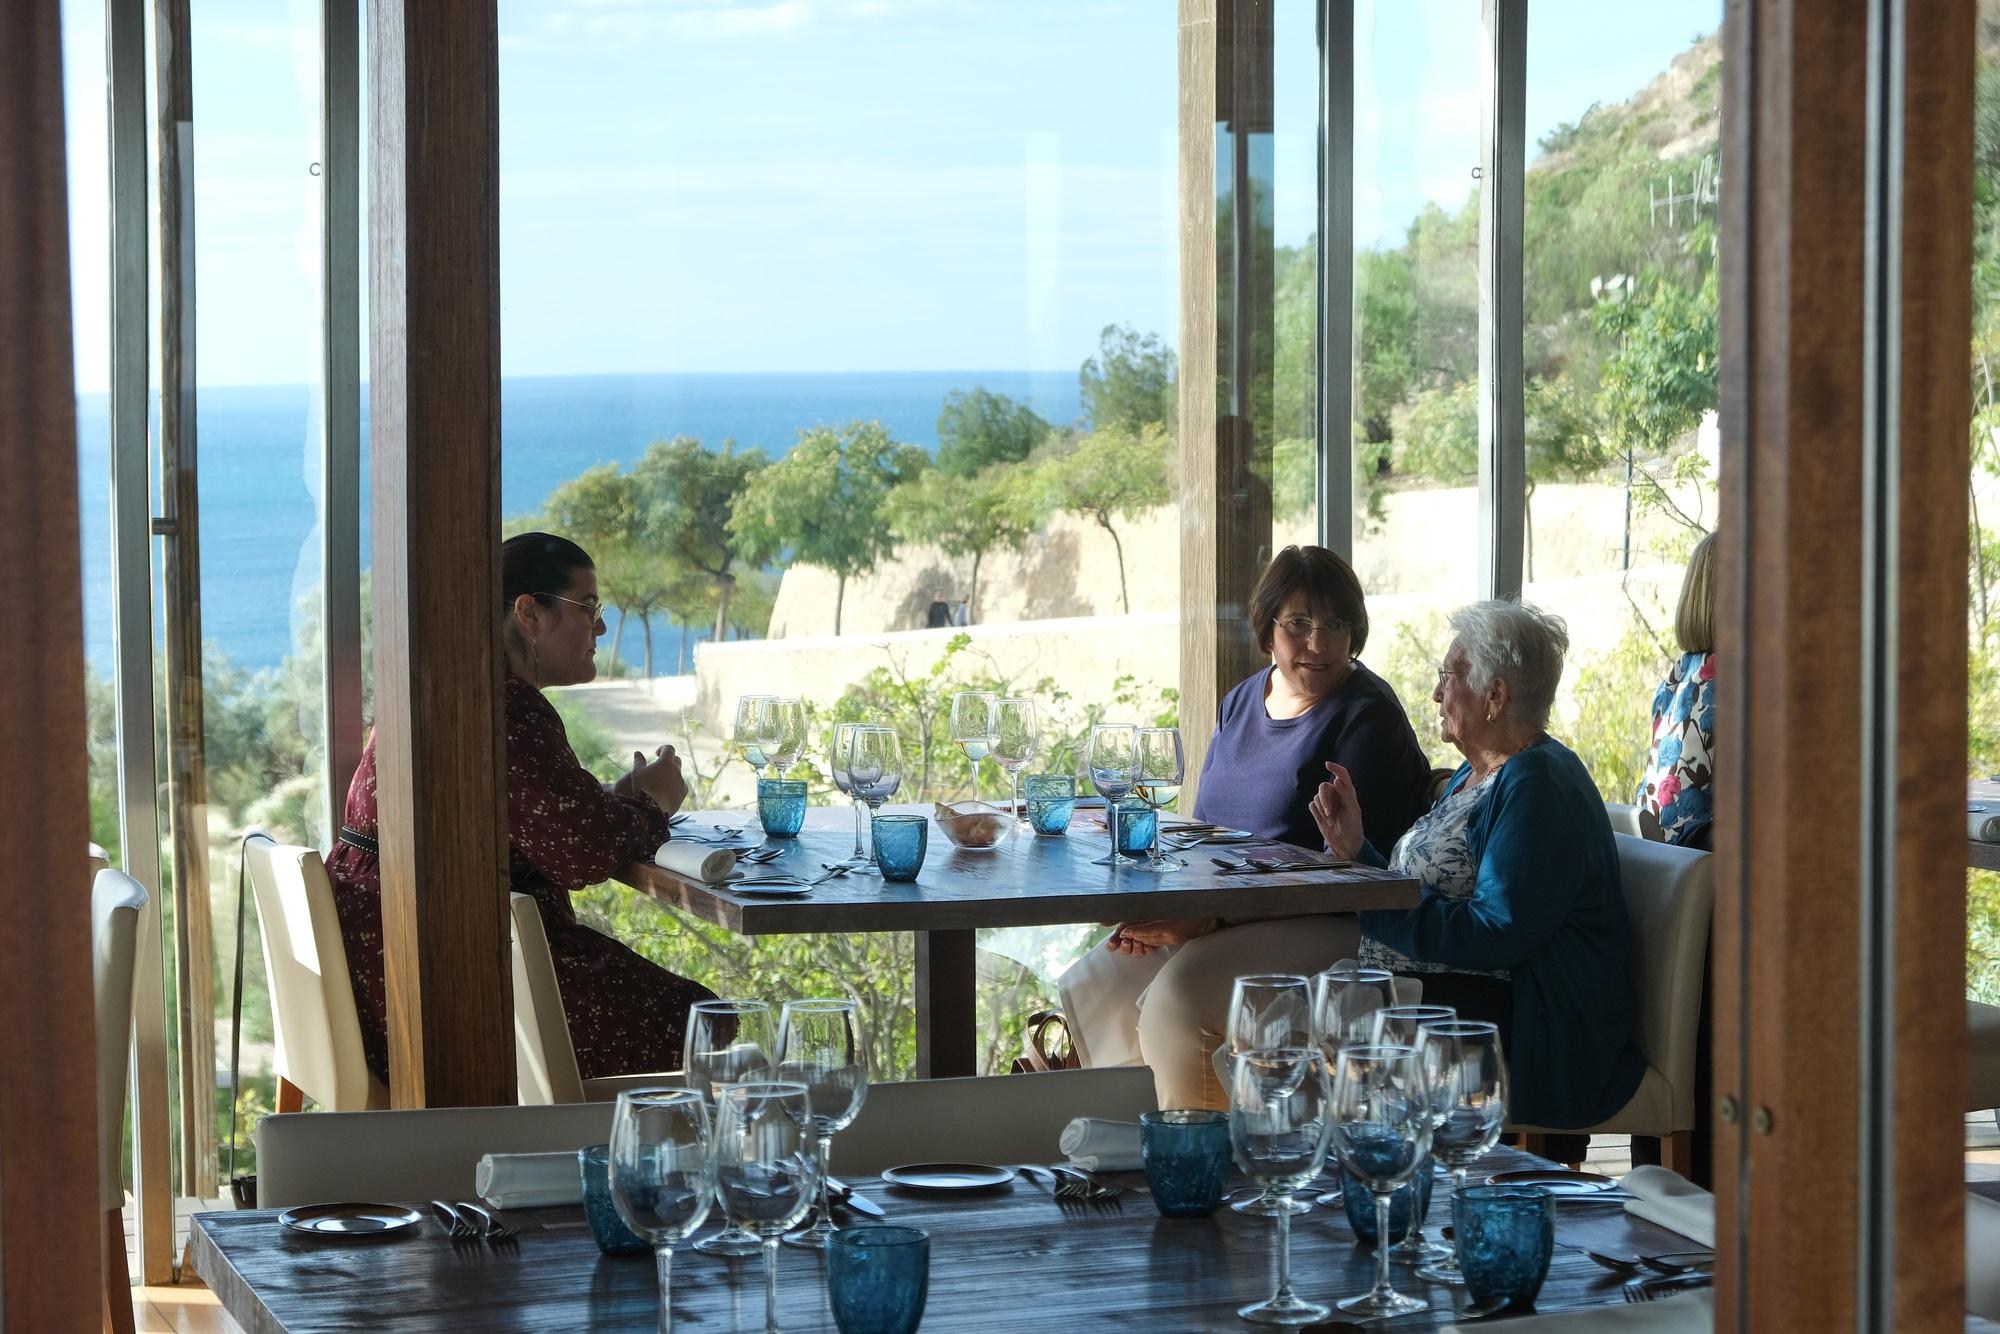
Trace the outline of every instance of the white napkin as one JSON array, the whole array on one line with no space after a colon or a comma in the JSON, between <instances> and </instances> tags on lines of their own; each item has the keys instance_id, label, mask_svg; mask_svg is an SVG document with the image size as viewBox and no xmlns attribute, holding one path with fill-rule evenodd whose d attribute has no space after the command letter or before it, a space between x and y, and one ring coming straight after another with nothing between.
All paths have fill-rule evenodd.
<instances>
[{"instance_id":1,"label":"white napkin","mask_svg":"<svg viewBox=\"0 0 2000 1334\"><path fill-rule=\"evenodd\" d=\"M1966 1310L1988 1320L2000 1320L2000 1202L1967 1192L1965 1199L1966 1291Z\"/></svg>"},{"instance_id":2,"label":"white napkin","mask_svg":"<svg viewBox=\"0 0 2000 1334\"><path fill-rule=\"evenodd\" d=\"M483 1155L476 1166L475 1189L481 1198L496 1209L530 1208L580 1203L582 1199L581 1167L575 1151L563 1152Z\"/></svg>"},{"instance_id":3,"label":"white napkin","mask_svg":"<svg viewBox=\"0 0 2000 1334\"><path fill-rule=\"evenodd\" d=\"M1059 1138L1059 1149L1071 1163L1085 1170L1124 1171L1142 1167L1141 1128L1138 1123L1094 1118L1075 1118L1066 1125Z\"/></svg>"},{"instance_id":4,"label":"white napkin","mask_svg":"<svg viewBox=\"0 0 2000 1334\"><path fill-rule=\"evenodd\" d=\"M1967 826L1969 838L1974 841L1991 842L2000 842L2000 803L1987 801L1969 803Z\"/></svg>"},{"instance_id":5,"label":"white napkin","mask_svg":"<svg viewBox=\"0 0 2000 1334\"><path fill-rule=\"evenodd\" d=\"M735 867L736 854L733 850L670 840L659 848L654 857L656 865L688 878L712 884L723 882Z\"/></svg>"},{"instance_id":6,"label":"white napkin","mask_svg":"<svg viewBox=\"0 0 2000 1334\"><path fill-rule=\"evenodd\" d=\"M1583 1309L1507 1320L1501 1328L1508 1334L1644 1334L1703 1334L1713 1329L1713 1291L1696 1291L1646 1303ZM1443 1330L1485 1331L1489 1328L1484 1322L1445 1326Z\"/></svg>"},{"instance_id":7,"label":"white napkin","mask_svg":"<svg viewBox=\"0 0 2000 1334\"><path fill-rule=\"evenodd\" d=\"M1704 1247L1713 1247L1715 1234L1714 1196L1676 1173L1662 1167L1646 1165L1632 1169L1623 1179L1623 1187L1636 1198L1626 1203L1627 1212L1687 1237Z\"/></svg>"}]
</instances>

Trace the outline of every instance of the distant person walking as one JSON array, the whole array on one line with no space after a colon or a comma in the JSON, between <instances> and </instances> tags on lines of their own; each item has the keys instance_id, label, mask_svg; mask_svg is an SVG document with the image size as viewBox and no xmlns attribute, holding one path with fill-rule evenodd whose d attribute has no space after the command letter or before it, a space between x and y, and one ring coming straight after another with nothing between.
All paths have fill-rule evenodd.
<instances>
[{"instance_id":1,"label":"distant person walking","mask_svg":"<svg viewBox=\"0 0 2000 1334\"><path fill-rule=\"evenodd\" d=\"M926 615L926 628L948 628L952 623L952 611L942 590L934 590Z\"/></svg>"},{"instance_id":2,"label":"distant person walking","mask_svg":"<svg viewBox=\"0 0 2000 1334\"><path fill-rule=\"evenodd\" d=\"M971 614L968 596L962 594L953 611L951 621L952 625L960 627L970 626L971 622Z\"/></svg>"}]
</instances>

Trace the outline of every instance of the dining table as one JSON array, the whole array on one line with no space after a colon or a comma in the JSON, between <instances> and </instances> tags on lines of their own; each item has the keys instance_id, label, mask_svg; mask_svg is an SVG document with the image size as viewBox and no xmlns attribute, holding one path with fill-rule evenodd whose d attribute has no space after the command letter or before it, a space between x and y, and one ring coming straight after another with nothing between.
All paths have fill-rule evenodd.
<instances>
[{"instance_id":1,"label":"dining table","mask_svg":"<svg viewBox=\"0 0 2000 1334\"><path fill-rule=\"evenodd\" d=\"M704 882L648 862L629 864L619 879L664 904L746 937L802 933L913 932L917 1078L980 1074L976 1067L976 934L978 929L1182 918L1255 919L1414 906L1420 897L1418 881L1315 851L1264 841L1195 844L1179 852L1187 867L1166 873L1142 871L1134 860L1110 868L1091 864L1109 851L1110 839L1081 804L1066 835L1036 836L1023 827L989 850L956 848L932 819L926 858L914 882L895 883L853 872L826 878L804 893L763 893L749 886ZM761 871L784 871L812 881L853 851L853 817L846 808L814 807L797 837L765 839L754 812L694 811L673 830L682 839L714 838L736 830L739 850L774 847L779 853ZM925 805L884 805L882 812L931 814ZM1245 858L1274 862L1286 870L1242 869ZM1168 815L1161 822L1170 837L1176 822Z\"/></svg>"},{"instance_id":2,"label":"dining table","mask_svg":"<svg viewBox=\"0 0 2000 1334\"><path fill-rule=\"evenodd\" d=\"M1008 1334L1030 1328L1171 1331L1243 1330L1237 1309L1271 1295L1274 1221L1221 1209L1208 1219L1167 1219L1157 1213L1140 1173L1100 1173L1124 1193L1095 1203L1057 1199L1040 1172L1029 1171L992 1190L930 1193L849 1176L846 1183L883 1208L886 1223L920 1228L930 1237L928 1296L921 1327L932 1334ZM324 1238L287 1230L273 1210L205 1213L192 1221L191 1248L196 1272L249 1334L330 1330L644 1331L656 1328L658 1282L652 1256L601 1254L578 1206L498 1212L516 1236L489 1243L454 1241L429 1210L407 1232L366 1240ZM1707 1250L1689 1238L1627 1213L1620 1191L1557 1200L1554 1256L1534 1308L1546 1312L1624 1303L1633 1275L1606 1269L1588 1251L1621 1258L1679 1256ZM764 1301L761 1260L727 1261L681 1244L671 1264L675 1327L693 1330L763 1329ZM1301 1298L1326 1304L1367 1291L1374 1277L1374 1251L1358 1242L1340 1204L1317 1206L1291 1223L1292 1277ZM834 1330L822 1253L785 1246L779 1254L779 1320L789 1333ZM1398 1289L1429 1301L1430 1310L1392 1321L1398 1331L1426 1331L1450 1324L1466 1290L1428 1281L1400 1263L1392 1271ZM1554 1168L1548 1161L1502 1146L1479 1163L1475 1174ZM1452 1221L1448 1182L1439 1177L1425 1225L1433 1238ZM1316 1196L1335 1184L1330 1174L1306 1193Z\"/></svg>"}]
</instances>

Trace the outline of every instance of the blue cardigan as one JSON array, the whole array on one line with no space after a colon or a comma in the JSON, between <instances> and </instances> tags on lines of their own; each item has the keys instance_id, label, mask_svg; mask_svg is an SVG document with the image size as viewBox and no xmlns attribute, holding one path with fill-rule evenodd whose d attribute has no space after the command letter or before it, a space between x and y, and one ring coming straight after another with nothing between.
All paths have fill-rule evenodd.
<instances>
[{"instance_id":1,"label":"blue cardigan","mask_svg":"<svg viewBox=\"0 0 2000 1334\"><path fill-rule=\"evenodd\" d=\"M1509 970L1512 989L1510 1120L1554 1129L1585 1128L1619 1112L1637 1088L1648 1066L1635 1041L1637 1003L1628 960L1630 940L1615 842L1600 795L1580 760L1564 745L1546 736L1507 761L1468 830L1469 850L1479 865L1477 885L1470 899L1452 899L1426 887L1416 908L1359 913L1363 933L1416 959L1449 967ZM1446 791L1455 791L1469 779L1470 765L1462 765ZM1386 864L1372 845L1364 845L1363 859Z\"/></svg>"}]
</instances>

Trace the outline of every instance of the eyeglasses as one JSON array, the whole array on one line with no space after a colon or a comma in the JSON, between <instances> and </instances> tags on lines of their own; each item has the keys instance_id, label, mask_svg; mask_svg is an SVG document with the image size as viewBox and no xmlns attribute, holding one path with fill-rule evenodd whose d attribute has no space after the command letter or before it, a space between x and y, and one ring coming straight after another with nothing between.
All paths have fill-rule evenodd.
<instances>
[{"instance_id":1,"label":"eyeglasses","mask_svg":"<svg viewBox=\"0 0 2000 1334\"><path fill-rule=\"evenodd\" d=\"M576 606L585 610L593 624L602 618L605 604L599 600L580 601L556 593L544 593L537 596L547 597Z\"/></svg>"},{"instance_id":2,"label":"eyeglasses","mask_svg":"<svg viewBox=\"0 0 2000 1334\"><path fill-rule=\"evenodd\" d=\"M1451 676L1464 676L1464 669L1458 669L1440 665L1438 669L1438 685L1440 689Z\"/></svg>"},{"instance_id":3,"label":"eyeglasses","mask_svg":"<svg viewBox=\"0 0 2000 1334\"><path fill-rule=\"evenodd\" d=\"M1329 640L1343 633L1351 633L1354 628L1352 624L1342 620L1319 621L1308 617L1291 617L1274 622L1277 628L1291 638L1302 642L1310 640L1316 632L1323 638Z\"/></svg>"}]
</instances>

